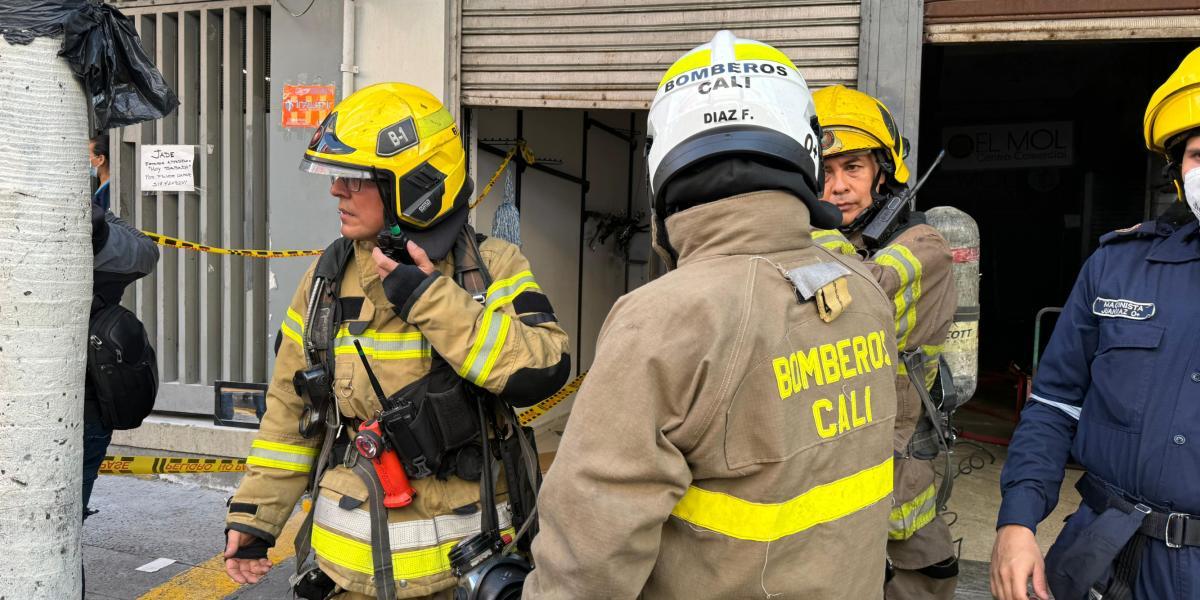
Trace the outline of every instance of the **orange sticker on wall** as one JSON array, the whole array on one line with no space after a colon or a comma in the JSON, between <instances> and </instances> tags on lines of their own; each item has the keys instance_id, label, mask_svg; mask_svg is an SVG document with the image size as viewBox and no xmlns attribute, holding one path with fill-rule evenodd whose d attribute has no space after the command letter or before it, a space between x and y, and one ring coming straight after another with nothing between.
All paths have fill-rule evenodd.
<instances>
[{"instance_id":1,"label":"orange sticker on wall","mask_svg":"<svg viewBox=\"0 0 1200 600\"><path fill-rule=\"evenodd\" d=\"M298 85L284 85L282 95L282 126L286 128L316 128L331 111L335 102L335 85L316 85L312 86Z\"/></svg>"}]
</instances>

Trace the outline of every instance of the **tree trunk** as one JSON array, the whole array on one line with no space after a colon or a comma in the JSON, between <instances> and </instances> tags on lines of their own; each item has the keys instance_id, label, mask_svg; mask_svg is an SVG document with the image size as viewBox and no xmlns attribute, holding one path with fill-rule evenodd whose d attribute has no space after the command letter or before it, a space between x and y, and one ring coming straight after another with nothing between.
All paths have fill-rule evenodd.
<instances>
[{"instance_id":1,"label":"tree trunk","mask_svg":"<svg viewBox=\"0 0 1200 600\"><path fill-rule=\"evenodd\" d=\"M25 46L0 41L0 215L0 544L0 597L70 599L81 597L81 492L82 422L87 326L92 284L87 149L88 127L85 94L64 61L57 56L62 37L42 37Z\"/></svg>"}]
</instances>

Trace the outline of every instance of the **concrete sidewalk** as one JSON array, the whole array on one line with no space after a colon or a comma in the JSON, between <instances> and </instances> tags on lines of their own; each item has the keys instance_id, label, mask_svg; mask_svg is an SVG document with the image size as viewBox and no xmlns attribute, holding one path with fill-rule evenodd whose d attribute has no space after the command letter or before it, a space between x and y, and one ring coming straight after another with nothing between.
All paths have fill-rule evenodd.
<instances>
[{"instance_id":1,"label":"concrete sidewalk","mask_svg":"<svg viewBox=\"0 0 1200 600\"><path fill-rule=\"evenodd\" d=\"M225 577L222 560L225 505L241 475L100 476L91 503L100 512L86 520L83 536L88 598L102 600L120 599L259 600L290 598L287 580L294 568L290 535L285 534L275 555L277 566L260 584L240 587ZM989 599L987 573L999 500L999 472L1006 454L1004 447L960 443L953 457L953 468L959 472L946 518L952 520L951 530L956 539L961 538L962 561L958 598L970 600ZM1039 527L1038 538L1045 551L1058 533L1064 518L1076 509L1080 498L1072 487L1081 472L1069 470L1058 509ZM154 572L138 572L137 568L162 558L176 561ZM114 447L110 454L153 454L130 448Z\"/></svg>"}]
</instances>

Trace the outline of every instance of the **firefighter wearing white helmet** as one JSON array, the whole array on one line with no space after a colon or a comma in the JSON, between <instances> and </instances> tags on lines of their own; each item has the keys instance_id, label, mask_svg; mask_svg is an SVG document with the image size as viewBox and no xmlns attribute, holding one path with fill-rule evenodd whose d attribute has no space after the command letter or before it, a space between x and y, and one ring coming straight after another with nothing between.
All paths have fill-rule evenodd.
<instances>
[{"instance_id":1,"label":"firefighter wearing white helmet","mask_svg":"<svg viewBox=\"0 0 1200 600\"><path fill-rule=\"evenodd\" d=\"M922 396L929 397L942 367L939 358L954 317L957 301L950 247L940 233L926 222L923 213L903 210L885 227L873 222L894 216L880 208L892 198L906 191L909 175L903 161L907 142L900 134L886 105L867 94L838 85L821 89L813 95L823 131L824 200L837 206L843 218L838 229L813 232L818 243L836 252L865 256L866 264L895 303L895 327L900 352L911 359L916 369L901 363L895 382L898 402L895 437L895 503L890 512L888 553L897 571L885 594L889 600L927 599L953 600L959 566L949 528L938 515L948 499L950 482L935 486L934 460L940 456L948 469L949 442L939 434L945 429L939 410L928 411ZM931 405L949 406L935 400Z\"/></svg>"},{"instance_id":2,"label":"firefighter wearing white helmet","mask_svg":"<svg viewBox=\"0 0 1200 600\"><path fill-rule=\"evenodd\" d=\"M657 244L675 269L617 301L601 332L596 354L539 497L540 534L532 544L536 567L524 586L524 598L742 598L774 595L789 598L882 598L888 513L891 503L896 351L891 301L859 261L828 252L812 242L811 229L837 225L837 211L817 199L820 192L819 130L806 82L780 50L724 31L678 60L665 74L649 113L649 159Z\"/></svg>"}]
</instances>

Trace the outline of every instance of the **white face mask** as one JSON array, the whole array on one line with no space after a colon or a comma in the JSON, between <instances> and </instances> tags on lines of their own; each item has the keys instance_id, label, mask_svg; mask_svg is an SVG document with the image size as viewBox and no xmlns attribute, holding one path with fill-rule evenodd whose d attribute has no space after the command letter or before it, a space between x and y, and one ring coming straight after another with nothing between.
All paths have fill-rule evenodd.
<instances>
[{"instance_id":1,"label":"white face mask","mask_svg":"<svg viewBox=\"0 0 1200 600\"><path fill-rule=\"evenodd\" d=\"M1200 219L1200 167L1196 167L1187 172L1184 176L1184 191L1186 199L1193 213Z\"/></svg>"}]
</instances>

